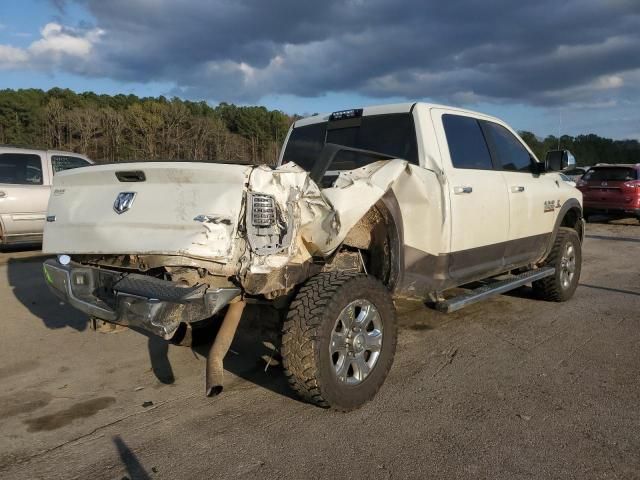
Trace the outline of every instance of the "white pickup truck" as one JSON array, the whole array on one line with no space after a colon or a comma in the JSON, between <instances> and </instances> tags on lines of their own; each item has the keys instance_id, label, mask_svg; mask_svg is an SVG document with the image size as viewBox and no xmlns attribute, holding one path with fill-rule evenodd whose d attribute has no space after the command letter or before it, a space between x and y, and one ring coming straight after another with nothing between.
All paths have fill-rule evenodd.
<instances>
[{"instance_id":1,"label":"white pickup truck","mask_svg":"<svg viewBox=\"0 0 640 480\"><path fill-rule=\"evenodd\" d=\"M373 398L387 376L394 357L397 331L393 296L419 296L444 313L530 282L542 300L566 301L577 287L581 265L581 244L584 232L581 194L554 173L568 166L568 155L559 154L542 163L510 127L498 119L470 111L421 103L409 103L348 110L298 120L290 129L278 167L201 163L143 163L104 165L65 172L55 177L44 237L44 250L59 257L44 264L45 279L57 295L91 316L110 322L141 328L168 339L181 338L188 327L216 320L220 327L207 361L206 392L209 396L222 390L222 364L246 302L274 302L287 306L280 349L289 383L305 399L321 406L350 410ZM481 286L453 297L442 292L480 280Z\"/></svg>"},{"instance_id":2,"label":"white pickup truck","mask_svg":"<svg viewBox=\"0 0 640 480\"><path fill-rule=\"evenodd\" d=\"M64 151L30 149L1 145L0 150L0 246L12 244L39 243L42 239L42 235L53 178L57 173L69 169L91 165L91 161L83 155Z\"/></svg>"}]
</instances>

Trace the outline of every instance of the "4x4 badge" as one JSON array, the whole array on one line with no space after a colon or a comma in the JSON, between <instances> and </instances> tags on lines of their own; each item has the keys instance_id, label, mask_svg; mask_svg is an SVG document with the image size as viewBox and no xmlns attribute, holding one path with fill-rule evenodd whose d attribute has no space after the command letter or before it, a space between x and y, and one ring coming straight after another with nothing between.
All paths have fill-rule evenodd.
<instances>
[{"instance_id":1,"label":"4x4 badge","mask_svg":"<svg viewBox=\"0 0 640 480\"><path fill-rule=\"evenodd\" d=\"M116 213L121 214L129 210L133 204L134 200L136 196L136 192L122 192L118 194L118 195L114 203L113 208Z\"/></svg>"}]
</instances>

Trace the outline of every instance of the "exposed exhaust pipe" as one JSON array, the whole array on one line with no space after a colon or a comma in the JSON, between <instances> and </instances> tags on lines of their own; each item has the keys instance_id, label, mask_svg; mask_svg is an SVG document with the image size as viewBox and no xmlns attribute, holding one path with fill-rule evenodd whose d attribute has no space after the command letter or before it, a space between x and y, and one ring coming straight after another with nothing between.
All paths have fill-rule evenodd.
<instances>
[{"instance_id":1,"label":"exposed exhaust pipe","mask_svg":"<svg viewBox=\"0 0 640 480\"><path fill-rule=\"evenodd\" d=\"M208 354L206 366L206 396L209 397L217 395L221 393L223 389L223 360L229 349L240 321L246 302L242 301L238 301L230 304L224 318L219 330Z\"/></svg>"}]
</instances>

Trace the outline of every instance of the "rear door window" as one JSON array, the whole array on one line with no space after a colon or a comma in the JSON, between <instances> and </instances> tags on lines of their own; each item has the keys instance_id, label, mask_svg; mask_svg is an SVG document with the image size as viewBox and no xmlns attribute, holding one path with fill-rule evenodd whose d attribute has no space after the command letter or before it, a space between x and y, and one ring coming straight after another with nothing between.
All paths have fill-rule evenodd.
<instances>
[{"instance_id":1,"label":"rear door window","mask_svg":"<svg viewBox=\"0 0 640 480\"><path fill-rule=\"evenodd\" d=\"M87 161L79 157L62 155L52 155L51 158L52 166L54 174L61 171L82 167L88 166L91 164Z\"/></svg>"},{"instance_id":2,"label":"rear door window","mask_svg":"<svg viewBox=\"0 0 640 480\"><path fill-rule=\"evenodd\" d=\"M445 114L442 118L445 133L453 167L461 169L472 169L489 170L493 169L492 161L486 141L482 130L478 122L475 118L457 115Z\"/></svg>"},{"instance_id":3,"label":"rear door window","mask_svg":"<svg viewBox=\"0 0 640 480\"><path fill-rule=\"evenodd\" d=\"M591 169L583 175L583 180L588 181L625 181L638 180L638 173L635 168L623 167L596 167Z\"/></svg>"},{"instance_id":4,"label":"rear door window","mask_svg":"<svg viewBox=\"0 0 640 480\"><path fill-rule=\"evenodd\" d=\"M0 154L0 183L5 184L32 185L42 185L43 181L41 156L34 154L8 153Z\"/></svg>"},{"instance_id":5,"label":"rear door window","mask_svg":"<svg viewBox=\"0 0 640 480\"><path fill-rule=\"evenodd\" d=\"M508 171L525 172L532 173L532 159L530 154L524 146L509 130L498 124L491 122L483 121L483 124L490 137L490 141L494 149L503 170Z\"/></svg>"}]
</instances>

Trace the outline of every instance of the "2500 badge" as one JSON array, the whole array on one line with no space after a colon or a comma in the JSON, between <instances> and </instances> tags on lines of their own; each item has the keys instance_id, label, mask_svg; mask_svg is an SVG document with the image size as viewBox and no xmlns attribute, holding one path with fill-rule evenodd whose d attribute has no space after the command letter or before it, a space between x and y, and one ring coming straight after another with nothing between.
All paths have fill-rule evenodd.
<instances>
[{"instance_id":1,"label":"2500 badge","mask_svg":"<svg viewBox=\"0 0 640 480\"><path fill-rule=\"evenodd\" d=\"M556 201L552 200L548 200L544 202L544 212L553 212L556 208L560 208L561 207L560 200L556 200Z\"/></svg>"}]
</instances>

